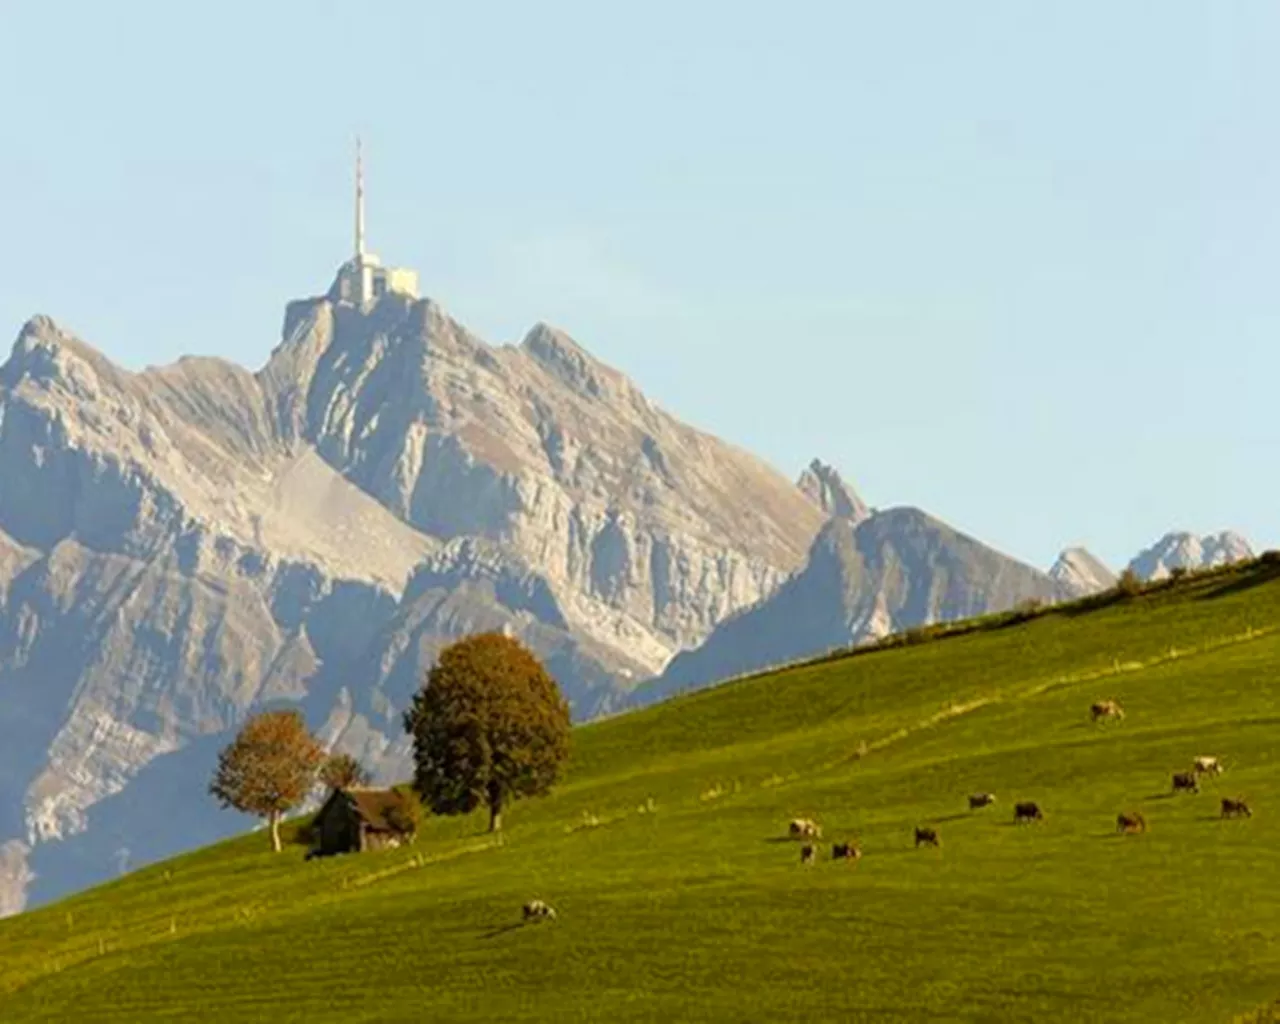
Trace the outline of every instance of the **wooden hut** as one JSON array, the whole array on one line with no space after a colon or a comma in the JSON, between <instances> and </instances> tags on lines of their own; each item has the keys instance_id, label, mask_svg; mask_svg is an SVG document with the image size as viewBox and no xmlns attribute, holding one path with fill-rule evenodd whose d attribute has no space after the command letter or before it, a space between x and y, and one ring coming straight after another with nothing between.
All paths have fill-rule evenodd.
<instances>
[{"instance_id":1,"label":"wooden hut","mask_svg":"<svg viewBox=\"0 0 1280 1024\"><path fill-rule=\"evenodd\" d=\"M335 790L316 814L312 826L315 838L314 854L322 856L350 852L360 852L397 846L411 837L405 830L408 802L411 798L393 790L351 787Z\"/></svg>"}]
</instances>

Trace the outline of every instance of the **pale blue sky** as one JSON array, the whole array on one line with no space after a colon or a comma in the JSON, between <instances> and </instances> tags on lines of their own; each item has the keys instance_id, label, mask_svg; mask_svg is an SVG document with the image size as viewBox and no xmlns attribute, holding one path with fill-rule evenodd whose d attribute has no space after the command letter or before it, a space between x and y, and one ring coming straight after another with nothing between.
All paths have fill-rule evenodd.
<instances>
[{"instance_id":1,"label":"pale blue sky","mask_svg":"<svg viewBox=\"0 0 1280 1024\"><path fill-rule=\"evenodd\" d=\"M679 416L757 452L791 477L815 454L838 465L873 505L917 504L997 547L1044 567L1065 544L1084 543L1115 565L1168 529L1241 529L1259 546L1280 546L1280 286L1280 5L1267 0L927 3L416 3L224 2L203 4L0 1L2 123L0 329L10 341L28 315L45 311L130 368L170 361L185 353L217 354L257 368L276 342L285 300L322 291L351 246L351 144L357 131L367 142L370 245L386 260L419 268L424 291L491 342L515 341L539 318L561 326Z\"/></svg>"}]
</instances>

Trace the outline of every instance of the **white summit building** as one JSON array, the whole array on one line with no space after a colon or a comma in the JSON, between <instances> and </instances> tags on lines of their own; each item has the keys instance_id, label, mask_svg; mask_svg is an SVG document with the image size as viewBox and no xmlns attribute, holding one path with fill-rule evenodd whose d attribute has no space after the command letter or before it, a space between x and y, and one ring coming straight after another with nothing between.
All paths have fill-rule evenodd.
<instances>
[{"instance_id":1,"label":"white summit building","mask_svg":"<svg viewBox=\"0 0 1280 1024\"><path fill-rule=\"evenodd\" d=\"M364 183L361 145L357 139L355 197L355 251L353 257L342 265L330 290L330 299L364 307L387 294L397 294L413 299L418 299L418 272L407 268L385 267L375 254L366 250L364 223Z\"/></svg>"}]
</instances>

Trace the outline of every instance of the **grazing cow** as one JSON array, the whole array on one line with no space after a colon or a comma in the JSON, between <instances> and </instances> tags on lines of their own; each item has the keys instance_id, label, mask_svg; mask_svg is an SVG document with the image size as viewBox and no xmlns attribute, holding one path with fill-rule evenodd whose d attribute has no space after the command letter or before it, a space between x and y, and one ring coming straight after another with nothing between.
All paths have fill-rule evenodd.
<instances>
[{"instance_id":1,"label":"grazing cow","mask_svg":"<svg viewBox=\"0 0 1280 1024\"><path fill-rule=\"evenodd\" d=\"M1233 799L1224 797L1221 801L1221 816L1225 818L1235 816L1242 816L1251 817L1252 813L1246 801L1242 799Z\"/></svg>"},{"instance_id":2,"label":"grazing cow","mask_svg":"<svg viewBox=\"0 0 1280 1024\"><path fill-rule=\"evenodd\" d=\"M1020 802L1016 804L1014 816L1015 822L1029 821L1034 820L1043 820L1043 813L1036 802Z\"/></svg>"},{"instance_id":3,"label":"grazing cow","mask_svg":"<svg viewBox=\"0 0 1280 1024\"><path fill-rule=\"evenodd\" d=\"M862 855L858 846L854 843L838 843L832 845L832 860L838 860L842 859L857 861Z\"/></svg>"},{"instance_id":4,"label":"grazing cow","mask_svg":"<svg viewBox=\"0 0 1280 1024\"><path fill-rule=\"evenodd\" d=\"M1222 773L1223 769L1217 757L1207 756L1197 756L1194 761L1193 770L1196 774L1209 774L1218 775Z\"/></svg>"},{"instance_id":5,"label":"grazing cow","mask_svg":"<svg viewBox=\"0 0 1280 1024\"><path fill-rule=\"evenodd\" d=\"M1146 824L1144 816L1139 812L1134 812L1130 813L1122 813L1117 816L1117 831L1123 833L1142 832L1146 832Z\"/></svg>"},{"instance_id":6,"label":"grazing cow","mask_svg":"<svg viewBox=\"0 0 1280 1024\"><path fill-rule=\"evenodd\" d=\"M523 917L525 921L533 920L556 919L556 910L541 900L533 900L523 906Z\"/></svg>"},{"instance_id":7,"label":"grazing cow","mask_svg":"<svg viewBox=\"0 0 1280 1024\"><path fill-rule=\"evenodd\" d=\"M1093 703L1091 707L1091 713L1092 721L1096 722L1102 718L1113 717L1119 719L1125 718L1123 708L1115 700L1106 700Z\"/></svg>"},{"instance_id":8,"label":"grazing cow","mask_svg":"<svg viewBox=\"0 0 1280 1024\"><path fill-rule=\"evenodd\" d=\"M816 855L815 847L810 844L806 844L802 847L800 859L802 864L806 865L815 863Z\"/></svg>"},{"instance_id":9,"label":"grazing cow","mask_svg":"<svg viewBox=\"0 0 1280 1024\"><path fill-rule=\"evenodd\" d=\"M816 823L809 819L795 819L790 823L789 830L791 838L820 838L822 833L820 826Z\"/></svg>"},{"instance_id":10,"label":"grazing cow","mask_svg":"<svg viewBox=\"0 0 1280 1024\"><path fill-rule=\"evenodd\" d=\"M917 848L924 843L935 847L940 846L940 838L937 829L932 827L915 827L915 845Z\"/></svg>"},{"instance_id":11,"label":"grazing cow","mask_svg":"<svg viewBox=\"0 0 1280 1024\"><path fill-rule=\"evenodd\" d=\"M1200 790L1198 778L1194 772L1177 772L1172 777L1172 786L1173 792L1184 791L1199 793Z\"/></svg>"},{"instance_id":12,"label":"grazing cow","mask_svg":"<svg viewBox=\"0 0 1280 1024\"><path fill-rule=\"evenodd\" d=\"M968 798L969 809L973 810L992 805L996 800L995 794L990 793L971 794Z\"/></svg>"}]
</instances>

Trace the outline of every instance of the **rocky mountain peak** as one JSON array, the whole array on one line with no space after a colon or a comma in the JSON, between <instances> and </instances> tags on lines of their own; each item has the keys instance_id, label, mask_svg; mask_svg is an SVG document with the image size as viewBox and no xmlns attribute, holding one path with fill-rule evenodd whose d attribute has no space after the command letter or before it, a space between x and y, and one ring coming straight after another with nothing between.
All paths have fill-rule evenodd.
<instances>
[{"instance_id":1,"label":"rocky mountain peak","mask_svg":"<svg viewBox=\"0 0 1280 1024\"><path fill-rule=\"evenodd\" d=\"M604 398L621 379L621 375L606 368L564 332L540 321L525 335L520 347L550 374L579 394L595 399Z\"/></svg>"},{"instance_id":2,"label":"rocky mountain peak","mask_svg":"<svg viewBox=\"0 0 1280 1024\"><path fill-rule=\"evenodd\" d=\"M71 336L64 331L53 318L45 314L36 314L29 318L20 330L12 348L11 360L20 360L38 347L55 347L67 344L71 341Z\"/></svg>"},{"instance_id":3,"label":"rocky mountain peak","mask_svg":"<svg viewBox=\"0 0 1280 1024\"><path fill-rule=\"evenodd\" d=\"M1253 548L1244 537L1233 531L1226 531L1200 536L1184 531L1170 532L1158 540L1155 544L1139 553L1129 564L1129 568L1141 579L1159 579L1167 576L1173 568L1182 568L1192 570L1212 567L1254 557Z\"/></svg>"},{"instance_id":4,"label":"rocky mountain peak","mask_svg":"<svg viewBox=\"0 0 1280 1024\"><path fill-rule=\"evenodd\" d=\"M73 390L89 395L95 393L98 376L104 373L113 378L129 375L123 371L113 367L96 352L46 315L36 315L28 320L18 334L8 359L0 368L0 385L15 387L24 379L46 383L59 380L73 385Z\"/></svg>"},{"instance_id":5,"label":"rocky mountain peak","mask_svg":"<svg viewBox=\"0 0 1280 1024\"><path fill-rule=\"evenodd\" d=\"M1047 574L1063 587L1066 592L1073 596L1084 596L1110 588L1116 581L1116 575L1104 563L1085 548L1076 546L1064 549Z\"/></svg>"},{"instance_id":6,"label":"rocky mountain peak","mask_svg":"<svg viewBox=\"0 0 1280 1024\"><path fill-rule=\"evenodd\" d=\"M806 497L829 517L839 516L860 523L870 515L869 509L850 485L845 482L835 468L815 458L797 479L797 486Z\"/></svg>"}]
</instances>

